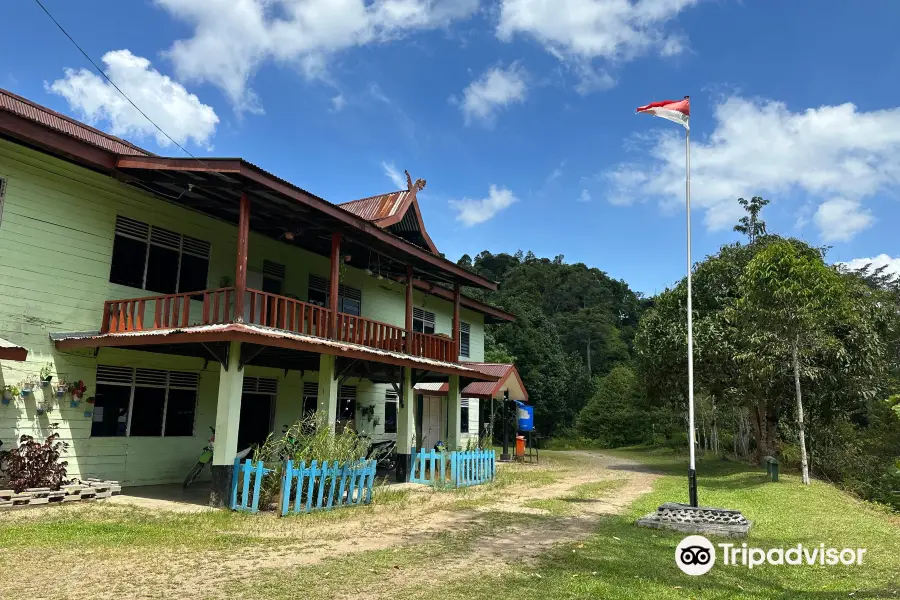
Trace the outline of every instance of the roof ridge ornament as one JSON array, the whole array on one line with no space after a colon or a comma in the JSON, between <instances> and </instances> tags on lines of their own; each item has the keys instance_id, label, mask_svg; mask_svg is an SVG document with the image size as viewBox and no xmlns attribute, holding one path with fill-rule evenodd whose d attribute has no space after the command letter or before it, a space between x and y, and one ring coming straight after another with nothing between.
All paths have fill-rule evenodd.
<instances>
[{"instance_id":1,"label":"roof ridge ornament","mask_svg":"<svg viewBox=\"0 0 900 600\"><path fill-rule=\"evenodd\" d=\"M408 189L410 192L423 190L426 185L426 180L419 178L413 183L410 175L408 170L403 170L406 176Z\"/></svg>"}]
</instances>

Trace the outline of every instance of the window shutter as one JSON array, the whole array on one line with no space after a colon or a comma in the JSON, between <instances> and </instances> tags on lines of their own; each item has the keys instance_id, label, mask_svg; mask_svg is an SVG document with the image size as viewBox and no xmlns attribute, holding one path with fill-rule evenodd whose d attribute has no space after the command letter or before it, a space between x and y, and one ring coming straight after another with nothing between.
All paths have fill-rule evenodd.
<instances>
[{"instance_id":1,"label":"window shutter","mask_svg":"<svg viewBox=\"0 0 900 600\"><path fill-rule=\"evenodd\" d=\"M339 295L344 298L361 302L361 290L343 285L342 283L339 287Z\"/></svg>"},{"instance_id":2,"label":"window shutter","mask_svg":"<svg viewBox=\"0 0 900 600\"><path fill-rule=\"evenodd\" d=\"M309 277L309 289L323 292L327 294L329 290L328 280L319 276L310 274Z\"/></svg>"},{"instance_id":3,"label":"window shutter","mask_svg":"<svg viewBox=\"0 0 900 600\"><path fill-rule=\"evenodd\" d=\"M149 240L150 226L139 221L118 215L116 221L115 234L122 235L144 241Z\"/></svg>"},{"instance_id":4,"label":"window shutter","mask_svg":"<svg viewBox=\"0 0 900 600\"><path fill-rule=\"evenodd\" d=\"M387 391L385 393L385 402L397 402L399 399L397 392Z\"/></svg>"},{"instance_id":5,"label":"window shutter","mask_svg":"<svg viewBox=\"0 0 900 600\"><path fill-rule=\"evenodd\" d=\"M131 367L126 367L103 365L97 365L96 383L113 384L122 384L131 385L134 380L134 371Z\"/></svg>"},{"instance_id":6,"label":"window shutter","mask_svg":"<svg viewBox=\"0 0 900 600\"><path fill-rule=\"evenodd\" d=\"M150 240L153 244L175 250L181 250L182 236L174 232L158 227L151 227Z\"/></svg>"},{"instance_id":7,"label":"window shutter","mask_svg":"<svg viewBox=\"0 0 900 600\"><path fill-rule=\"evenodd\" d=\"M265 276L267 276L283 280L285 277L286 269L285 265L264 259L262 271Z\"/></svg>"},{"instance_id":8,"label":"window shutter","mask_svg":"<svg viewBox=\"0 0 900 600\"><path fill-rule=\"evenodd\" d=\"M138 368L136 371L135 380L136 385L141 386L154 386L165 387L167 383L168 372L164 370Z\"/></svg>"},{"instance_id":9,"label":"window shutter","mask_svg":"<svg viewBox=\"0 0 900 600\"><path fill-rule=\"evenodd\" d=\"M318 382L303 382L303 395L317 397L318 395Z\"/></svg>"},{"instance_id":10,"label":"window shutter","mask_svg":"<svg viewBox=\"0 0 900 600\"><path fill-rule=\"evenodd\" d=\"M461 408L468 408L469 406L469 399L467 398L463 398L460 400L460 404Z\"/></svg>"},{"instance_id":11,"label":"window shutter","mask_svg":"<svg viewBox=\"0 0 900 600\"><path fill-rule=\"evenodd\" d=\"M183 252L190 254L206 259L210 259L210 243L202 240L187 236L183 236Z\"/></svg>"},{"instance_id":12,"label":"window shutter","mask_svg":"<svg viewBox=\"0 0 900 600\"><path fill-rule=\"evenodd\" d=\"M339 398L346 400L356 399L357 395L357 386L341 386L339 392Z\"/></svg>"},{"instance_id":13,"label":"window shutter","mask_svg":"<svg viewBox=\"0 0 900 600\"><path fill-rule=\"evenodd\" d=\"M249 377L245 376L242 391L246 393L273 394L277 394L277 379L273 378Z\"/></svg>"},{"instance_id":14,"label":"window shutter","mask_svg":"<svg viewBox=\"0 0 900 600\"><path fill-rule=\"evenodd\" d=\"M419 319L425 322L433 324L435 323L435 313L427 311L417 307L413 307L413 316L415 319Z\"/></svg>"},{"instance_id":15,"label":"window shutter","mask_svg":"<svg viewBox=\"0 0 900 600\"><path fill-rule=\"evenodd\" d=\"M197 389L199 386L199 374L194 372L170 371L169 374L169 386L185 389Z\"/></svg>"}]
</instances>

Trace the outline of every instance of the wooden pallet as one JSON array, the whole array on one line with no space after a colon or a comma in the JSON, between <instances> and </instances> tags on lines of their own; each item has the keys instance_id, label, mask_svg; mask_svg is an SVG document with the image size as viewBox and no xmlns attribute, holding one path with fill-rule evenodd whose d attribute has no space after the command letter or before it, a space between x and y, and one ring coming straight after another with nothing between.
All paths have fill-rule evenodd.
<instances>
[{"instance_id":1,"label":"wooden pallet","mask_svg":"<svg viewBox=\"0 0 900 600\"><path fill-rule=\"evenodd\" d=\"M52 490L48 488L27 488L24 492L17 493L12 490L0 490L0 510L6 509L21 508L46 504L96 500L110 497L121 493L121 486L118 482L92 478L85 481L63 485L59 490Z\"/></svg>"}]
</instances>

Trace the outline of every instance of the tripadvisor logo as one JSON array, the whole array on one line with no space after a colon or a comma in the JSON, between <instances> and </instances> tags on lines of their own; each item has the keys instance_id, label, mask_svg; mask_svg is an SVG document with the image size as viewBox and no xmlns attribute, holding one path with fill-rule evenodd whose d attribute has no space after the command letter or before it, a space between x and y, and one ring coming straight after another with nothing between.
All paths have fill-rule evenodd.
<instances>
[{"instance_id":1,"label":"tripadvisor logo","mask_svg":"<svg viewBox=\"0 0 900 600\"><path fill-rule=\"evenodd\" d=\"M721 557L721 563L727 566L753 568L764 564L797 566L802 565L834 566L840 564L848 566L853 565L861 565L867 549L861 548L825 548L824 543L818 546L808 547L801 544L788 548L772 548L768 550L750 547L745 543L738 545L731 543L718 543L718 552ZM706 573L716 564L717 552L716 548L705 536L694 535L684 538L675 549L675 562L682 571L689 575L701 575Z\"/></svg>"}]
</instances>

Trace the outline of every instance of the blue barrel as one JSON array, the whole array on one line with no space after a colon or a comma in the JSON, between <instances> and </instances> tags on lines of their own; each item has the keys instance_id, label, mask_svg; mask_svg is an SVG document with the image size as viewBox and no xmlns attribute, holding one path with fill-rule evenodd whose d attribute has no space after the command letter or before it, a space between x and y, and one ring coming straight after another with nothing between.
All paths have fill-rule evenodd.
<instances>
[{"instance_id":1,"label":"blue barrel","mask_svg":"<svg viewBox=\"0 0 900 600\"><path fill-rule=\"evenodd\" d=\"M516 414L517 412L518 430L524 432L529 432L534 430L534 411L533 407L517 403Z\"/></svg>"}]
</instances>

